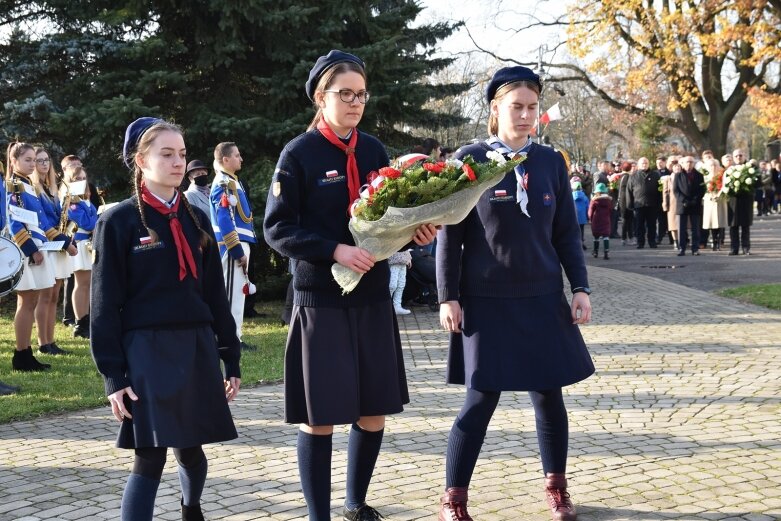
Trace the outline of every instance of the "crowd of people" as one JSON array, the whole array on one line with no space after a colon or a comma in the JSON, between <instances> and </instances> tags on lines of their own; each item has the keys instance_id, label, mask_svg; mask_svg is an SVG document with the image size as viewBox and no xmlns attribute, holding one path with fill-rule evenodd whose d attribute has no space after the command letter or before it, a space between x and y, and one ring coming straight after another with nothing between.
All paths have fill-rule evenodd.
<instances>
[{"instance_id":1,"label":"crowd of people","mask_svg":"<svg viewBox=\"0 0 781 521\"><path fill-rule=\"evenodd\" d=\"M581 164L573 165L570 172L570 183L581 229L582 249L589 250L583 227L590 222L593 238L592 257L599 257L601 244L603 259L609 259L610 239L620 239L622 245L656 248L666 239L679 256L700 255L700 250L720 251L727 245L729 255L751 255L750 227L754 217L781 212L781 157L770 161L758 161L747 158L742 149L735 149L732 154L725 154L718 161L708 149L698 158L692 155L658 156L653 170L647 157L642 157L635 161L610 162L606 160L598 162L598 170L592 174ZM730 166L745 164L753 165L757 171L755 188L744 193L730 196L720 192L721 182L709 183L710 179L719 179Z\"/></svg>"},{"instance_id":2,"label":"crowd of people","mask_svg":"<svg viewBox=\"0 0 781 521\"><path fill-rule=\"evenodd\" d=\"M645 158L615 166L605 160L593 176L579 165L568 173L565 155L531 140L543 85L538 75L523 66L500 68L489 81L484 97L489 106L488 137L452 151L429 139L412 151L439 159L489 161L489 157L526 158L483 196L464 221L440 229L424 222L412 234L409 247L387 261L355 246L348 227L350 206L370 173L390 164L386 149L378 139L357 128L370 97L363 60L336 49L316 60L304 88L316 111L309 128L283 147L269 188L263 225L264 241L290 260L292 298L284 366L284 422L298 425L296 445L301 486L311 521L331 520L331 458L335 425L350 425L343 520L376 521L383 516L366 502L388 415L401 413L409 400L397 316L409 313L402 305L408 266L415 282L439 305L440 323L450 336L447 382L466 387L463 407L456 416L444 451L446 467L439 521L471 521L468 490L488 427L503 391L527 391L534 409L545 497L553 521L573 521L577 517L567 486L568 423L562 388L588 378L595 370L578 326L591 320L590 290L584 257L586 223L591 222L594 255L609 259L609 242L623 221L622 241L653 249L666 235L683 256L689 247L696 256L707 234L717 250L729 226L735 254L742 235L743 252L749 254L748 224L733 202L709 201L693 157L658 158L655 171ZM162 119L144 116L127 125L121 154L130 174L133 196L121 202L104 204L77 156L64 157L60 180L45 149L17 141L9 145L2 222L25 259L16 293L14 370L40 372L51 367L36 357L66 355L52 336L60 292L72 308L73 336L88 338L118 428L117 447L134 450L135 460L121 500L122 521L150 521L169 447L179 463L182 520L202 521L201 498L209 468L202 445L238 438L228 405L239 393L241 378L242 329L246 297L254 291L248 274L251 246L258 242L249 197L239 174L243 160L236 142L217 143L211 167L199 160L187 161L183 129ZM346 295L330 274L334 261L363 275L357 287ZM759 212L779 211L779 198L763 191ZM772 164L769 186L780 196L777 164ZM711 173L722 167L705 155L701 162ZM33 322L37 323L38 354L30 347ZM573 298L564 296L563 266ZM742 152L723 159L742 163ZM2 384L1 393L19 390Z\"/></svg>"}]
</instances>

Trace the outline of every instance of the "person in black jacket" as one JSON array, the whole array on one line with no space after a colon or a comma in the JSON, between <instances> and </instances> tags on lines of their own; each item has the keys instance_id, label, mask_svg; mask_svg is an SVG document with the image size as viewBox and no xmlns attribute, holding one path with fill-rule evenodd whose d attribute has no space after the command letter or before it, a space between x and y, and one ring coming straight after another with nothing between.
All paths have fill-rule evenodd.
<instances>
[{"instance_id":1,"label":"person in black jacket","mask_svg":"<svg viewBox=\"0 0 781 521\"><path fill-rule=\"evenodd\" d=\"M357 129L370 95L366 89L365 64L359 57L335 49L317 60L306 83L306 93L318 109L309 129L286 144L280 155L268 195L263 234L271 247L292 260L294 302L285 355L285 422L299 424L297 447L299 473L310 521L330 521L331 464L333 425L351 424L348 448L344 520L371 521L380 519L380 514L365 501L383 437L386 415L400 413L409 399L397 322L388 289L390 277L387 261L378 261L367 251L356 246L349 230L348 210L370 173L388 165L390 159L380 140ZM330 266L335 262L363 275L357 287L345 296L333 277ZM418 228L414 240L422 246L435 238L435 227L426 224Z\"/></svg>"},{"instance_id":2,"label":"person in black jacket","mask_svg":"<svg viewBox=\"0 0 781 521\"><path fill-rule=\"evenodd\" d=\"M679 238L679 251L678 256L684 256L689 238L687 226L690 222L692 239L692 255L699 255L699 241L702 212L702 200L705 194L704 179L701 173L695 169L695 159L691 156L686 156L683 160L683 171L675 177L673 189L678 200L676 212L678 216Z\"/></svg>"},{"instance_id":3,"label":"person in black jacket","mask_svg":"<svg viewBox=\"0 0 781 521\"><path fill-rule=\"evenodd\" d=\"M628 207L634 208L636 229L637 249L643 249L647 232L649 248L656 248L656 222L661 196L659 189L659 172L649 170L649 160L645 157L641 157L637 162L638 171L628 179L627 193Z\"/></svg>"},{"instance_id":4,"label":"person in black jacket","mask_svg":"<svg viewBox=\"0 0 781 521\"><path fill-rule=\"evenodd\" d=\"M555 149L534 144L529 136L535 122L542 85L539 76L524 66L500 68L489 83L486 95L490 108L488 141L461 147L456 153L457 159L470 155L478 162L486 162L489 151L497 152L507 157L526 156L525 160L494 187L506 194L499 198L493 189L486 192L462 223L445 227L438 236L436 257L441 326L450 332L447 382L467 386L464 404L455 420L448 439L445 491L440 501L439 520L458 521L472 520L467 512L468 488L488 426L503 391L528 391L534 407L547 502L554 520L571 521L577 516L567 490L566 467L568 444L567 414L561 387L583 380L594 372L594 367L577 325L589 322L591 314L590 293L579 228L564 158ZM562 267L567 276L573 296L569 305L563 291Z\"/></svg>"},{"instance_id":5,"label":"person in black jacket","mask_svg":"<svg viewBox=\"0 0 781 521\"><path fill-rule=\"evenodd\" d=\"M103 378L114 417L121 423L116 446L135 450L135 461L122 498L121 521L151 521L158 488L169 446L178 460L183 521L203 521L200 502L208 467L201 445L235 439L237 435L228 405L240 389L239 342L225 292L218 249L207 215L192 206L177 188L181 184L186 162L183 136L179 127L158 119L146 117L136 120L127 128L123 150L126 165L134 171L135 195L103 213L96 226L93 243L91 346L93 358ZM225 366L225 382L220 367L220 358Z\"/></svg>"},{"instance_id":6,"label":"person in black jacket","mask_svg":"<svg viewBox=\"0 0 781 521\"><path fill-rule=\"evenodd\" d=\"M657 244L659 244L668 233L668 217L666 212L663 207L663 190L660 189L659 194L658 219ZM658 156L656 160L656 167L655 171L662 184L663 182L663 177L668 176L672 173L670 171L667 167L666 157L662 156ZM672 238L670 235L669 239L669 243L672 244Z\"/></svg>"}]
</instances>

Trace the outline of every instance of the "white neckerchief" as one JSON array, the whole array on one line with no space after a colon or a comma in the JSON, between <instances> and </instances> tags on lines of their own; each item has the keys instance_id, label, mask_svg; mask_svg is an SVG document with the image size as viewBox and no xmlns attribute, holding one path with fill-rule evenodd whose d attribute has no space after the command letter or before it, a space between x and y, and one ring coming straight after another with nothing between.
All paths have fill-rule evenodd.
<instances>
[{"instance_id":1,"label":"white neckerchief","mask_svg":"<svg viewBox=\"0 0 781 521\"><path fill-rule=\"evenodd\" d=\"M530 218L527 207L528 205L528 174L525 170L524 164L520 163L514 170L517 183L517 195L516 199L523 214ZM520 148L514 151L496 136L491 136L486 140L486 144L496 151L504 155L506 158L511 160L519 156L524 157L527 155L532 143L531 139L527 137L527 142Z\"/></svg>"}]
</instances>

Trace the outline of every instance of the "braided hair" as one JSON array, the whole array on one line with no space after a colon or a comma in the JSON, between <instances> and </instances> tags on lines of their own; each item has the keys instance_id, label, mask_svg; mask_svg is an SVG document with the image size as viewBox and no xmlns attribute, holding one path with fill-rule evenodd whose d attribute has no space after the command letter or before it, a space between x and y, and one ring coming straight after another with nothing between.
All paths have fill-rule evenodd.
<instances>
[{"instance_id":1,"label":"braided hair","mask_svg":"<svg viewBox=\"0 0 781 521\"><path fill-rule=\"evenodd\" d=\"M133 150L133 156L142 155L146 154L156 137L163 131L171 131L183 135L182 129L177 125L165 121L161 121L153 125L142 134L137 145ZM142 223L153 243L159 242L159 236L147 223L143 201L141 195L141 185L143 178L143 172L137 162L133 161L133 185L136 198L137 207ZM206 248L211 242L211 236L201 227L201 223L181 189L177 187L178 194L187 211L199 232L201 248Z\"/></svg>"}]
</instances>

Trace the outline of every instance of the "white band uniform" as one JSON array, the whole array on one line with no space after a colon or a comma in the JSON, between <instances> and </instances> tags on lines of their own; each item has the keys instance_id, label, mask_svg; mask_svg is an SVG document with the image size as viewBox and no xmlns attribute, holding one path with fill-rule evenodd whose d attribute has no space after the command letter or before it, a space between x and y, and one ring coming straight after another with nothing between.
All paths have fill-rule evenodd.
<instances>
[{"instance_id":1,"label":"white band uniform","mask_svg":"<svg viewBox=\"0 0 781 521\"><path fill-rule=\"evenodd\" d=\"M29 264L29 258L25 257L24 261L26 264L20 281L15 289L16 291L39 290L50 288L54 286L55 280L54 266L46 252L39 252L43 255L44 263L37 265L33 265ZM39 247L44 243L36 238L32 238L36 245Z\"/></svg>"},{"instance_id":2,"label":"white band uniform","mask_svg":"<svg viewBox=\"0 0 781 521\"><path fill-rule=\"evenodd\" d=\"M245 298L243 291L243 287L246 281L245 276L241 267L238 263L227 251L221 258L227 293L229 304L231 308L231 313L236 323L236 330L237 336L241 341ZM240 244L249 265L250 253L250 249L249 244L245 242L241 242Z\"/></svg>"}]
</instances>

